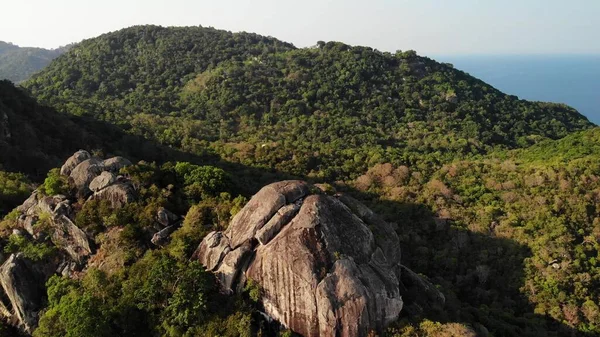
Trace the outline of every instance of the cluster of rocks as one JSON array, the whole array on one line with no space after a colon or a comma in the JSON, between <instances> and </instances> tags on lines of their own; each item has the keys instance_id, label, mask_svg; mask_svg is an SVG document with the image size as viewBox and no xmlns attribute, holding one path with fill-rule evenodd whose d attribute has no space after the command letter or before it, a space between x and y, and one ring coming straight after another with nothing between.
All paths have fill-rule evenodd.
<instances>
[{"instance_id":1,"label":"cluster of rocks","mask_svg":"<svg viewBox=\"0 0 600 337\"><path fill-rule=\"evenodd\" d=\"M12 254L7 258L3 256L0 268L0 315L29 334L37 324L38 316L45 297L45 281L55 273L70 276L84 268L87 261L94 252L93 242L84 231L75 225L72 201L82 197L91 200L106 200L114 207L120 207L135 199L135 192L130 182L125 177L115 175L122 168L132 164L126 158L116 157L104 160L92 156L87 152L82 150L77 152L67 160L60 170L61 175L67 177L73 192L70 196L60 195L46 196L36 190L17 210L18 214L17 225L12 235L24 236L28 240L39 243L50 241L58 250L59 254L49 260L39 261L32 261L20 253Z\"/></svg>"},{"instance_id":2,"label":"cluster of rocks","mask_svg":"<svg viewBox=\"0 0 600 337\"><path fill-rule=\"evenodd\" d=\"M373 332L380 333L403 312L418 313L428 306L442 306L445 298L433 285L400 263L401 252L396 225L387 223L358 201L344 194L330 195L302 181L283 181L263 187L233 219L226 231L207 234L192 256L216 274L224 292L239 292L251 281L260 287L260 299L266 315L303 336L367 336ZM78 151L66 161L59 172L67 178L72 189L69 195L46 196L36 191L17 209L19 215L13 235L23 236L34 242L51 242L60 252L49 261L32 261L20 253L0 257L0 315L29 334L35 329L46 294L45 283L53 273L74 277L89 263L102 263L104 246L96 250L90 237L74 223L75 214L72 202L76 200L105 200L116 209L136 199L135 189L128 178L117 175L121 168L131 164L126 158L116 157L104 160L91 156L87 151ZM157 210L156 227L151 242L158 246L164 245L171 234L180 226L182 218L161 207Z\"/></svg>"},{"instance_id":3,"label":"cluster of rocks","mask_svg":"<svg viewBox=\"0 0 600 337\"><path fill-rule=\"evenodd\" d=\"M113 207L120 207L134 200L134 192L132 184L125 177L115 175L123 168L132 164L128 159L121 157L115 157L104 160L96 157L92 157L87 151L80 150L70 157L61 168L60 174L68 177L70 185L74 188L77 196L82 197L90 196L89 199L101 199L109 201Z\"/></svg>"},{"instance_id":4,"label":"cluster of rocks","mask_svg":"<svg viewBox=\"0 0 600 337\"><path fill-rule=\"evenodd\" d=\"M294 331L307 337L318 336L367 336L374 331L382 332L387 325L396 320L404 307L415 312L424 306L442 306L445 297L430 283L399 263L401 253L396 228L381 219L364 205L347 195L339 194L332 196L321 193L311 193L315 188L302 181L284 181L269 185L260 190L234 218L225 232L208 233L192 257L215 273L225 292L240 291L250 279L259 285L262 303L266 314Z\"/></svg>"}]
</instances>

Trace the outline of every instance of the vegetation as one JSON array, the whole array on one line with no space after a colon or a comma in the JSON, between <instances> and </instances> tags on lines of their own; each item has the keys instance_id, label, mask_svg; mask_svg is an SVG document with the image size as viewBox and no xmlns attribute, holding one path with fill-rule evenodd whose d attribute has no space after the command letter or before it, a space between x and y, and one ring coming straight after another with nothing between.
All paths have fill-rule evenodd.
<instances>
[{"instance_id":1,"label":"vegetation","mask_svg":"<svg viewBox=\"0 0 600 337\"><path fill-rule=\"evenodd\" d=\"M52 60L68 50L71 46L64 47L51 50L39 48L20 47L13 44L0 41L0 80L5 79L17 83L27 80L33 74L39 71L50 63Z\"/></svg>"},{"instance_id":2,"label":"vegetation","mask_svg":"<svg viewBox=\"0 0 600 337\"><path fill-rule=\"evenodd\" d=\"M0 216L4 215L18 204L24 200L33 189L31 182L21 173L16 173L0 171Z\"/></svg>"},{"instance_id":3,"label":"vegetation","mask_svg":"<svg viewBox=\"0 0 600 337\"><path fill-rule=\"evenodd\" d=\"M189 259L202 237L212 230L223 229L261 184L294 176L316 182L329 182L329 189L353 193L389 221L397 224L403 250L402 263L429 277L447 296L444 312L411 311L389 329L389 336L455 336L459 335L532 336L600 334L600 151L600 131L574 110L563 105L517 100L446 64L441 64L410 51L389 53L332 42L319 42L315 48L299 49L276 39L199 27L173 28L137 26L82 42L23 85L45 107L7 82L0 82L0 138L3 133L2 112L8 116L11 136L0 139L0 162L6 170L23 172L39 182L47 171L80 147L147 160L119 172L131 179L140 198L116 211L103 201L76 202L75 224L95 239L102 259L76 280L54 277L48 282L48 305L35 336L163 335L168 336L219 336L292 335L289 331L274 332L257 314L260 286L250 281L242 296L218 296L212 276ZM156 248L148 246L157 209L162 207L187 216L166 247ZM32 259L45 256L43 249L10 234L16 220L9 215L2 225L7 251L27 251ZM30 190L26 177L13 173L1 175L9 195L22 198ZM39 189L47 194L60 193L65 183L52 170Z\"/></svg>"},{"instance_id":4,"label":"vegetation","mask_svg":"<svg viewBox=\"0 0 600 337\"><path fill-rule=\"evenodd\" d=\"M219 293L212 273L206 272L198 262L188 259L203 237L209 230L226 227L229 220L245 202L244 197L230 198L231 184L224 181L214 184L215 178L223 178L225 173L221 170L210 166L197 166L183 162L165 164L160 167L154 164L142 163L123 169L122 173L139 182L138 186L139 200L117 210L111 209L107 202L86 201L76 215L76 225L94 236L102 248L103 262L99 267L90 267L80 281L54 275L47 283L48 306L41 318L39 327L33 336L150 336L249 336L263 330L256 318L255 303L248 297L228 297ZM170 244L160 249L151 249L149 242L157 208L164 207L180 212L192 204L181 229L174 234ZM30 252L29 243L22 243L25 239L13 235L8 238L7 251ZM188 187L201 183L217 188L216 194L188 195ZM112 229L118 229L117 245L107 244L106 234ZM28 258L37 259L37 255L29 254ZM198 170L205 175L193 174ZM120 259L120 264L111 263ZM181 171L185 179L180 180Z\"/></svg>"},{"instance_id":5,"label":"vegetation","mask_svg":"<svg viewBox=\"0 0 600 337\"><path fill-rule=\"evenodd\" d=\"M57 167L48 172L48 174L41 188L42 192L46 195L51 196L59 194L67 194L69 187L66 177L60 175L60 171Z\"/></svg>"},{"instance_id":6,"label":"vegetation","mask_svg":"<svg viewBox=\"0 0 600 337\"><path fill-rule=\"evenodd\" d=\"M597 261L600 256L600 211L598 203L600 157L596 150L600 128L573 134L561 140L543 142L528 149L494 153L484 158L448 163L428 177L416 170L379 163L351 184L373 197L372 207L402 226L399 234L406 248L404 258L415 269L431 277L443 287L455 316L450 315L452 320L481 323L495 335L535 335L554 330L566 334L569 329L599 334L600 269ZM543 319L549 317L563 325L558 329Z\"/></svg>"},{"instance_id":7,"label":"vegetation","mask_svg":"<svg viewBox=\"0 0 600 337\"><path fill-rule=\"evenodd\" d=\"M569 132L588 128L593 125L574 110L564 105L523 101L505 94L449 65L418 56L413 51L385 53L364 47L352 47L339 42L319 43L317 48L299 49L274 39L246 33L236 34L202 27L168 28L152 26L137 26L84 41L25 84L35 97L63 111L92 117L120 125L134 134L199 155L216 154L227 160L250 166L331 180L352 178L383 159L396 164L434 166L460 158L489 152L496 147L511 148L525 146L547 138L565 137Z\"/></svg>"}]
</instances>

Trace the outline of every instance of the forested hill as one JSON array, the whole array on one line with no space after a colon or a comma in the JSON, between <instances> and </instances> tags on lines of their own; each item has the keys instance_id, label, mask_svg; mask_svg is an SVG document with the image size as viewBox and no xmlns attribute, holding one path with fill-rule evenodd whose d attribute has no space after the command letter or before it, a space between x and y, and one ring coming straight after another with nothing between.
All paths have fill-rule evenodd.
<instances>
[{"instance_id":1,"label":"forested hill","mask_svg":"<svg viewBox=\"0 0 600 337\"><path fill-rule=\"evenodd\" d=\"M447 64L442 64L418 55L414 51L390 53L333 42L319 42L315 48L297 49L287 43L254 34L228 32L202 27L167 28L153 26L137 26L84 41L24 84L36 98L75 115L86 115L123 125L132 132L192 152L211 147L223 157L249 165L274 168L298 174L312 174L328 179L355 176L383 157L394 163L435 165L468 155L485 153L495 146L511 148L526 146L545 138L560 138L573 131L589 128L593 125L575 110L563 105L525 101L509 96Z\"/></svg>"},{"instance_id":2,"label":"forested hill","mask_svg":"<svg viewBox=\"0 0 600 337\"><path fill-rule=\"evenodd\" d=\"M50 50L41 48L20 47L13 44L0 41L0 79L7 79L16 83L21 82L27 79L33 74L49 64L52 60L68 50L71 47L64 47Z\"/></svg>"},{"instance_id":3,"label":"forested hill","mask_svg":"<svg viewBox=\"0 0 600 337\"><path fill-rule=\"evenodd\" d=\"M393 226L402 249L400 263L429 279L445 298L444 308L408 305L417 296L409 291L400 318L387 329L387 336L594 336L600 334L600 129L566 105L524 101L503 93L465 73L410 51L390 53L333 42L318 42L315 47L300 49L270 37L198 27L167 28L139 25L82 42L24 84L24 90L0 81L0 162L2 170L23 172L39 181L43 170L58 165L77 149L84 148L67 161L68 177L52 169L38 190L40 203L46 196L70 200L72 221L98 249L81 275L50 278L36 336L59 337L74 331L77 336L153 335L290 336L292 331L272 331L263 321L260 284L249 283L240 296L220 297L211 276L190 257L207 233L228 228L230 219L265 182L288 179L290 175L318 184L323 193L353 195ZM17 209L0 222L0 242L5 252L40 261L55 256L55 243L44 238L53 236L21 237L16 229L27 223ZM122 184L134 190L111 199L130 203L113 206L110 200L81 198L72 170L89 172L91 162L106 168L116 154L139 163L106 173L108 183L93 193L90 178L88 196ZM24 174L0 172L0 211L8 211L34 187ZM171 232L154 240L162 213ZM38 214L40 225L31 229L47 230L47 223L61 217ZM173 225L165 209L175 212ZM346 258L336 250L335 260Z\"/></svg>"},{"instance_id":4,"label":"forested hill","mask_svg":"<svg viewBox=\"0 0 600 337\"><path fill-rule=\"evenodd\" d=\"M74 116L57 111L53 108L40 104L20 88L16 87L8 81L2 80L0 84L0 171L7 171L24 173L35 181L39 181L46 174L48 170L60 164L66 156L81 148L85 148L97 153L108 153L112 155L126 155L135 160L163 161L180 159L189 157L139 137L127 133L115 126L89 118Z\"/></svg>"}]
</instances>

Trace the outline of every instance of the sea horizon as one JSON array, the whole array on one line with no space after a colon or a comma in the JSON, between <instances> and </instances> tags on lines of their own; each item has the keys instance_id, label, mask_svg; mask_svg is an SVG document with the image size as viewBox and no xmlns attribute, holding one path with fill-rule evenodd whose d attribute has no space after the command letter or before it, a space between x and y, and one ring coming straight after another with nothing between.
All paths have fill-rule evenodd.
<instances>
[{"instance_id":1,"label":"sea horizon","mask_svg":"<svg viewBox=\"0 0 600 337\"><path fill-rule=\"evenodd\" d=\"M437 61L451 63L456 68L480 79L507 94L514 95L522 99L566 104L576 109L596 125L600 125L600 54L466 54L464 55L437 55L427 56Z\"/></svg>"}]
</instances>

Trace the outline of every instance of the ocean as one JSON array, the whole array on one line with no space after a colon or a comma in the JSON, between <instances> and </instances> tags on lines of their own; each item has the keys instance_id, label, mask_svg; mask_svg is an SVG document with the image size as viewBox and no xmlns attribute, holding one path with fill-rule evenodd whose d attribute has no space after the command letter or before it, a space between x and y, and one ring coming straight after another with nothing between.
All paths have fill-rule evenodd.
<instances>
[{"instance_id":1,"label":"ocean","mask_svg":"<svg viewBox=\"0 0 600 337\"><path fill-rule=\"evenodd\" d=\"M488 83L498 89L508 94L515 95L522 99L540 101L564 103L576 109L594 123L600 125L600 55L561 55L501 56L472 56L433 56L432 58L440 62L452 63L454 67L470 74Z\"/></svg>"}]
</instances>

